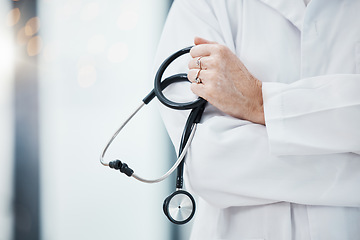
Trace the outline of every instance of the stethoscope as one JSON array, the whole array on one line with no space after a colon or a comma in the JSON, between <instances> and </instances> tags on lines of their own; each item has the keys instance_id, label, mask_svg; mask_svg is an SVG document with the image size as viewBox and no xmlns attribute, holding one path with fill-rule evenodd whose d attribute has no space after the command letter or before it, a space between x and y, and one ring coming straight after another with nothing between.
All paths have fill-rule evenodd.
<instances>
[{"instance_id":1,"label":"stethoscope","mask_svg":"<svg viewBox=\"0 0 360 240\"><path fill-rule=\"evenodd\" d=\"M194 136L198 124L200 120L206 104L206 100L199 98L190 102L180 103L174 102L165 97L162 91L168 86L173 83L188 81L187 74L178 74L168 77L162 81L163 74L167 67L177 58L189 52L192 47L187 47L176 52L167 58L160 66L156 74L154 84L154 89L143 99L141 104L125 121L113 135L105 147L100 157L100 161L104 166L108 166L121 172L142 182L149 183L155 183L160 182L167 178L177 168L176 187L176 191L174 192L165 199L163 205L163 210L168 219L175 224L184 224L190 221L194 215L196 206L193 196L188 192L182 189L183 187L183 178L184 158ZM104 162L104 157L110 145L124 127L138 112L144 105L148 103L156 96L161 103L170 108L180 110L188 110L192 109L189 115L185 125L181 139L178 158L169 171L159 178L151 180L140 177L125 163L119 160L112 161L108 163Z\"/></svg>"}]
</instances>

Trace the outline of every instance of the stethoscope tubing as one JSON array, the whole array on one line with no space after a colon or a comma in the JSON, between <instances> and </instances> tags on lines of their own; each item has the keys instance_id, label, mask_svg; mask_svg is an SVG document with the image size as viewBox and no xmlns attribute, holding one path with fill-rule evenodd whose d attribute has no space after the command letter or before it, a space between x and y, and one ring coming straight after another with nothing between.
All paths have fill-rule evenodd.
<instances>
[{"instance_id":1,"label":"stethoscope tubing","mask_svg":"<svg viewBox=\"0 0 360 240\"><path fill-rule=\"evenodd\" d=\"M168 67L170 63L180 56L185 54L190 51L191 47L187 47L178 51L166 59L161 65L155 77L154 85L154 89L142 100L142 102L130 116L126 119L112 136L104 148L100 156L100 163L105 166L110 166L110 162L105 162L104 159L106 153L108 149L112 143L118 135L132 118L142 109L142 107L152 101L156 96L160 102L166 106L178 110L197 109L203 105L206 101L200 98L191 102L181 103L177 103L170 100L166 98L162 92L165 88L173 83L178 82L188 81L186 74L176 74L166 78L165 80L161 81L164 71ZM166 178L181 164L191 143L193 137L196 130L197 123L188 120L185 129L186 134L182 136L182 143L180 147L180 154L176 162L167 173L160 177L155 179L146 179L139 176L134 173L132 169L127 175L133 177L138 180L142 182L149 183L154 183L163 181ZM179 171L182 173L182 167Z\"/></svg>"},{"instance_id":2,"label":"stethoscope tubing","mask_svg":"<svg viewBox=\"0 0 360 240\"><path fill-rule=\"evenodd\" d=\"M163 62L160 66L159 69L156 74L154 82L154 90L153 88L154 93L160 102L164 105L170 108L180 110L187 110L196 108L202 106L205 101L204 99L200 98L197 99L191 102L181 103L174 102L165 97L165 96L162 91L163 90L162 86L166 80L162 81L161 81L164 73L167 67L177 58L185 54L190 52L192 46L190 46L177 51L166 59ZM187 75L185 74L178 74L173 76L169 78L173 77L178 78L176 77L181 77L186 78L187 82Z\"/></svg>"},{"instance_id":3,"label":"stethoscope tubing","mask_svg":"<svg viewBox=\"0 0 360 240\"><path fill-rule=\"evenodd\" d=\"M104 157L109 147L117 136L132 118L140 111L143 106L148 104L149 103L156 97L155 90L154 88L145 98L143 98L142 102L136 109L121 125L113 135L108 142L103 150L101 154L100 159L101 164L105 166L109 166L109 163L108 163L104 161ZM186 75L182 74L177 74L169 77L162 81L160 86L161 90L164 90L165 88L173 83L178 82L188 81Z\"/></svg>"},{"instance_id":4,"label":"stethoscope tubing","mask_svg":"<svg viewBox=\"0 0 360 240\"><path fill-rule=\"evenodd\" d=\"M102 152L100 158L100 163L105 166L109 166L109 163L104 161L104 157L109 147L112 143L114 140L122 130L127 124L141 109L145 104L143 101L140 106L136 108L136 109L121 125L113 135L108 142Z\"/></svg>"},{"instance_id":5,"label":"stethoscope tubing","mask_svg":"<svg viewBox=\"0 0 360 240\"><path fill-rule=\"evenodd\" d=\"M193 138L195 134L197 126L197 123L194 123L191 132L185 145L182 149L181 153L176 161L170 169L165 174L158 178L153 179L149 179L143 178L138 175L134 173L130 176L140 181L146 183L156 183L160 182L164 180L174 172L181 163L185 156ZM145 104L146 103L142 103L121 125L118 129L113 135L108 142L103 151L100 157L100 160L101 164L105 166L109 166L109 163L108 163L104 161L104 157L109 147L121 131L127 124L141 109Z\"/></svg>"},{"instance_id":6,"label":"stethoscope tubing","mask_svg":"<svg viewBox=\"0 0 360 240\"><path fill-rule=\"evenodd\" d=\"M138 180L145 183L156 183L160 182L164 180L172 174L178 167L182 162L191 144L191 142L195 134L197 126L196 122L193 126L193 128L189 137L189 139L183 149L183 150L178 158L171 168L162 176L156 179L151 180L145 179L140 177L134 173L132 176L133 177Z\"/></svg>"},{"instance_id":7,"label":"stethoscope tubing","mask_svg":"<svg viewBox=\"0 0 360 240\"><path fill-rule=\"evenodd\" d=\"M165 214L171 222L178 224L184 224L191 220L195 212L195 201L191 194L183 190L183 176L184 160L195 134L197 127L205 108L206 100L199 98L193 101L177 103L166 98L162 92L166 87L173 83L185 81L188 81L187 74L178 74L165 78L162 82L162 77L166 68L169 66L172 61L184 54L189 53L191 47L187 47L176 52L167 58L161 65L155 76L154 84L154 88L142 101L142 102L135 110L121 125L112 136L104 148L100 156L100 163L105 166L108 166L125 174L129 177L132 177L139 181L146 183L157 183L163 181L173 173L177 168L176 187L176 191L165 199L163 205L163 209ZM142 108L145 105L152 101L156 96L161 103L170 108L180 110L191 110L185 125L181 138L179 150L179 156L171 168L164 174L161 177L153 179L148 179L141 177L134 172L126 163L116 160L109 162L104 161L105 154L110 146L118 135L129 122ZM189 213L191 211L189 215L184 214ZM187 203L190 203L189 207Z\"/></svg>"}]
</instances>

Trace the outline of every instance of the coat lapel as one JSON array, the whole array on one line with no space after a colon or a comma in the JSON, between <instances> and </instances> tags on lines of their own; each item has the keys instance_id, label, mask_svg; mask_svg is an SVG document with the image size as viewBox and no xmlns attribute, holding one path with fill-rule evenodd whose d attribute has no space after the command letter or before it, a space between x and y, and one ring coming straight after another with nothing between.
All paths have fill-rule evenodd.
<instances>
[{"instance_id":1,"label":"coat lapel","mask_svg":"<svg viewBox=\"0 0 360 240\"><path fill-rule=\"evenodd\" d=\"M286 18L293 24L294 24L301 32L303 19L306 7L304 1L305 0L259 0L268 5L277 11Z\"/></svg>"}]
</instances>

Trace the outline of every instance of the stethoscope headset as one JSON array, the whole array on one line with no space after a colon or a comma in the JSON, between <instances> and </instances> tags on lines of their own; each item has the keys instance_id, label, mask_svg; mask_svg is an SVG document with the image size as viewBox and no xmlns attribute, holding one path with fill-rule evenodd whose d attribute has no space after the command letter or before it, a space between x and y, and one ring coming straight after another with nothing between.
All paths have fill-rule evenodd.
<instances>
[{"instance_id":1,"label":"stethoscope headset","mask_svg":"<svg viewBox=\"0 0 360 240\"><path fill-rule=\"evenodd\" d=\"M180 103L174 102L165 97L162 91L168 86L174 83L188 81L187 74L183 73L170 76L162 81L163 74L167 67L177 58L189 52L192 47L187 47L176 52L167 58L160 66L156 74L154 82L154 89L143 99L141 104L119 128L113 135L105 147L100 157L100 162L104 165L119 171L142 182L149 183L155 183L160 182L167 178L175 169L177 169L176 186L176 190L164 200L163 206L163 210L168 219L175 224L185 224L191 220L195 213L196 205L193 196L188 192L183 189L183 178L184 158L193 138L198 123L199 123L206 104L206 100L199 98L190 102ZM178 158L170 170L158 179L150 180L139 177L127 164L119 160L115 160L107 163L103 160L106 152L113 141L119 133L144 105L149 103L156 96L161 103L170 108L180 110L188 110L192 109L189 115L185 125L181 139Z\"/></svg>"}]
</instances>

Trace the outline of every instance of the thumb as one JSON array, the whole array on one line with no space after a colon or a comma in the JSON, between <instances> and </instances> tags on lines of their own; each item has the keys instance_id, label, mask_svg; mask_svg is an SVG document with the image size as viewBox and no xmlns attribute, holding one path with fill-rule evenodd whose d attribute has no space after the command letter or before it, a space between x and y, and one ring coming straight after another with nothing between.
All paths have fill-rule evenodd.
<instances>
[{"instance_id":1,"label":"thumb","mask_svg":"<svg viewBox=\"0 0 360 240\"><path fill-rule=\"evenodd\" d=\"M210 41L200 37L195 37L194 39L194 43L195 45L206 44L216 44L216 42Z\"/></svg>"}]
</instances>

